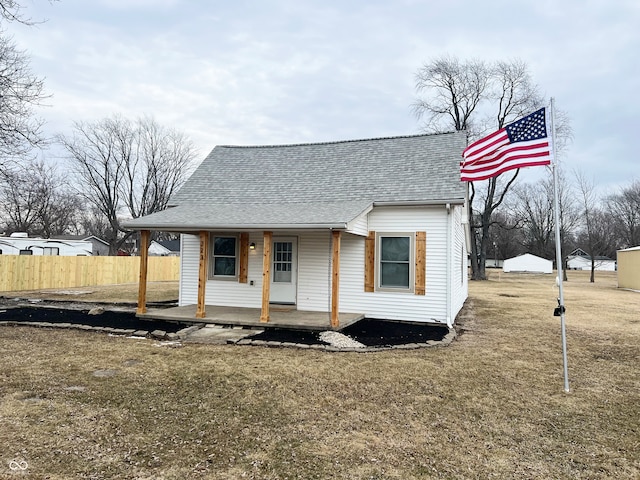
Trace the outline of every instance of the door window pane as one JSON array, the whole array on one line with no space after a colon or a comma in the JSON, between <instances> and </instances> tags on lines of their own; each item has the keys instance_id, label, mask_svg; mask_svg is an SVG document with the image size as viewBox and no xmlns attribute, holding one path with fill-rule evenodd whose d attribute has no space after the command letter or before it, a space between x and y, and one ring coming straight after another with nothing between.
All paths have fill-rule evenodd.
<instances>
[{"instance_id":1,"label":"door window pane","mask_svg":"<svg viewBox=\"0 0 640 480\"><path fill-rule=\"evenodd\" d=\"M273 271L273 282L290 283L292 280L292 266L293 242L274 242Z\"/></svg>"}]
</instances>

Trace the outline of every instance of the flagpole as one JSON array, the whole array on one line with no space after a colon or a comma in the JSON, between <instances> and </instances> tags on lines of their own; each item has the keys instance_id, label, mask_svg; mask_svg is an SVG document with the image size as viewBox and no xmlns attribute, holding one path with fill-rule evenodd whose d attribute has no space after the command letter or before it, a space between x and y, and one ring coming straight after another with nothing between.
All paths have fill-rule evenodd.
<instances>
[{"instance_id":1,"label":"flagpole","mask_svg":"<svg viewBox=\"0 0 640 480\"><path fill-rule=\"evenodd\" d=\"M561 324L563 365L564 383L564 391L569 393L568 367L565 316L565 312L563 286L563 268L561 246L561 233L560 222L558 184L558 163L556 153L556 149L554 117L554 99L550 98L550 123L553 154L553 163L552 167L553 173L554 197L554 210L555 228L556 248L557 282L559 291L558 306L554 312L554 316L560 316Z\"/></svg>"}]
</instances>

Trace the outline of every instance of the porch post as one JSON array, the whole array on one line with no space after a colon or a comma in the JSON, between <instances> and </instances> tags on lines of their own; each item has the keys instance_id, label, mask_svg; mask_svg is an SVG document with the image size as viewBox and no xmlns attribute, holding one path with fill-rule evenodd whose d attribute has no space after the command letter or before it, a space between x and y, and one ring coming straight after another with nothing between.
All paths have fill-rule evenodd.
<instances>
[{"instance_id":1,"label":"porch post","mask_svg":"<svg viewBox=\"0 0 640 480\"><path fill-rule=\"evenodd\" d=\"M262 290L262 303L260 321L264 323L269 322L270 318L269 313L270 289L270 276L271 256L272 232L268 231L264 231L263 236L264 239L263 244L263 267Z\"/></svg>"},{"instance_id":2,"label":"porch post","mask_svg":"<svg viewBox=\"0 0 640 480\"><path fill-rule=\"evenodd\" d=\"M339 295L340 273L340 260L341 238L341 231L334 230L332 233L332 266L331 311L331 328L339 328Z\"/></svg>"},{"instance_id":3,"label":"porch post","mask_svg":"<svg viewBox=\"0 0 640 480\"><path fill-rule=\"evenodd\" d=\"M197 298L197 307L195 317L198 318L205 318L205 299L208 264L209 235L207 231L200 231L199 235L200 243L199 266L198 291Z\"/></svg>"},{"instance_id":4,"label":"porch post","mask_svg":"<svg viewBox=\"0 0 640 480\"><path fill-rule=\"evenodd\" d=\"M142 230L140 233L140 254L139 277L139 284L137 314L142 314L146 313L146 293L147 283L148 261L148 250L150 234L150 230Z\"/></svg>"}]
</instances>

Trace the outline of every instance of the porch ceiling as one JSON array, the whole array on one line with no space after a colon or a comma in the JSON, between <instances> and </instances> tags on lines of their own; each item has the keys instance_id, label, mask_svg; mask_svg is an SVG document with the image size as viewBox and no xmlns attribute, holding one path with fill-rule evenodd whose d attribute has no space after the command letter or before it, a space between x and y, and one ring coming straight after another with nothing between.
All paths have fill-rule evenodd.
<instances>
[{"instance_id":1,"label":"porch ceiling","mask_svg":"<svg viewBox=\"0 0 640 480\"><path fill-rule=\"evenodd\" d=\"M261 308L251 308L229 307L206 305L204 318L195 318L196 305L188 305L163 309L149 309L145 314L137 314L141 318L174 321L249 327L270 328L281 328L285 329L319 331L332 330L340 330L364 318L364 314L358 313L339 313L340 324L338 328L332 329L330 321L330 312L317 312L296 310L295 307L272 305L269 310L270 321L266 323L260 322Z\"/></svg>"}]
</instances>

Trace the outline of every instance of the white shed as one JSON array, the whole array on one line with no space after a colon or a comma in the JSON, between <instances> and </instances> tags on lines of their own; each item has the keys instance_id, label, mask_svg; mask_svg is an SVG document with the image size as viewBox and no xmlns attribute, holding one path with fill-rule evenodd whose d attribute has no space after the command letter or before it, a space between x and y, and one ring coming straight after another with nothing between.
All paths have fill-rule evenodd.
<instances>
[{"instance_id":1,"label":"white shed","mask_svg":"<svg viewBox=\"0 0 640 480\"><path fill-rule=\"evenodd\" d=\"M516 272L539 273L552 273L553 269L553 265L552 261L528 253L505 260L503 266L503 272Z\"/></svg>"}]
</instances>

